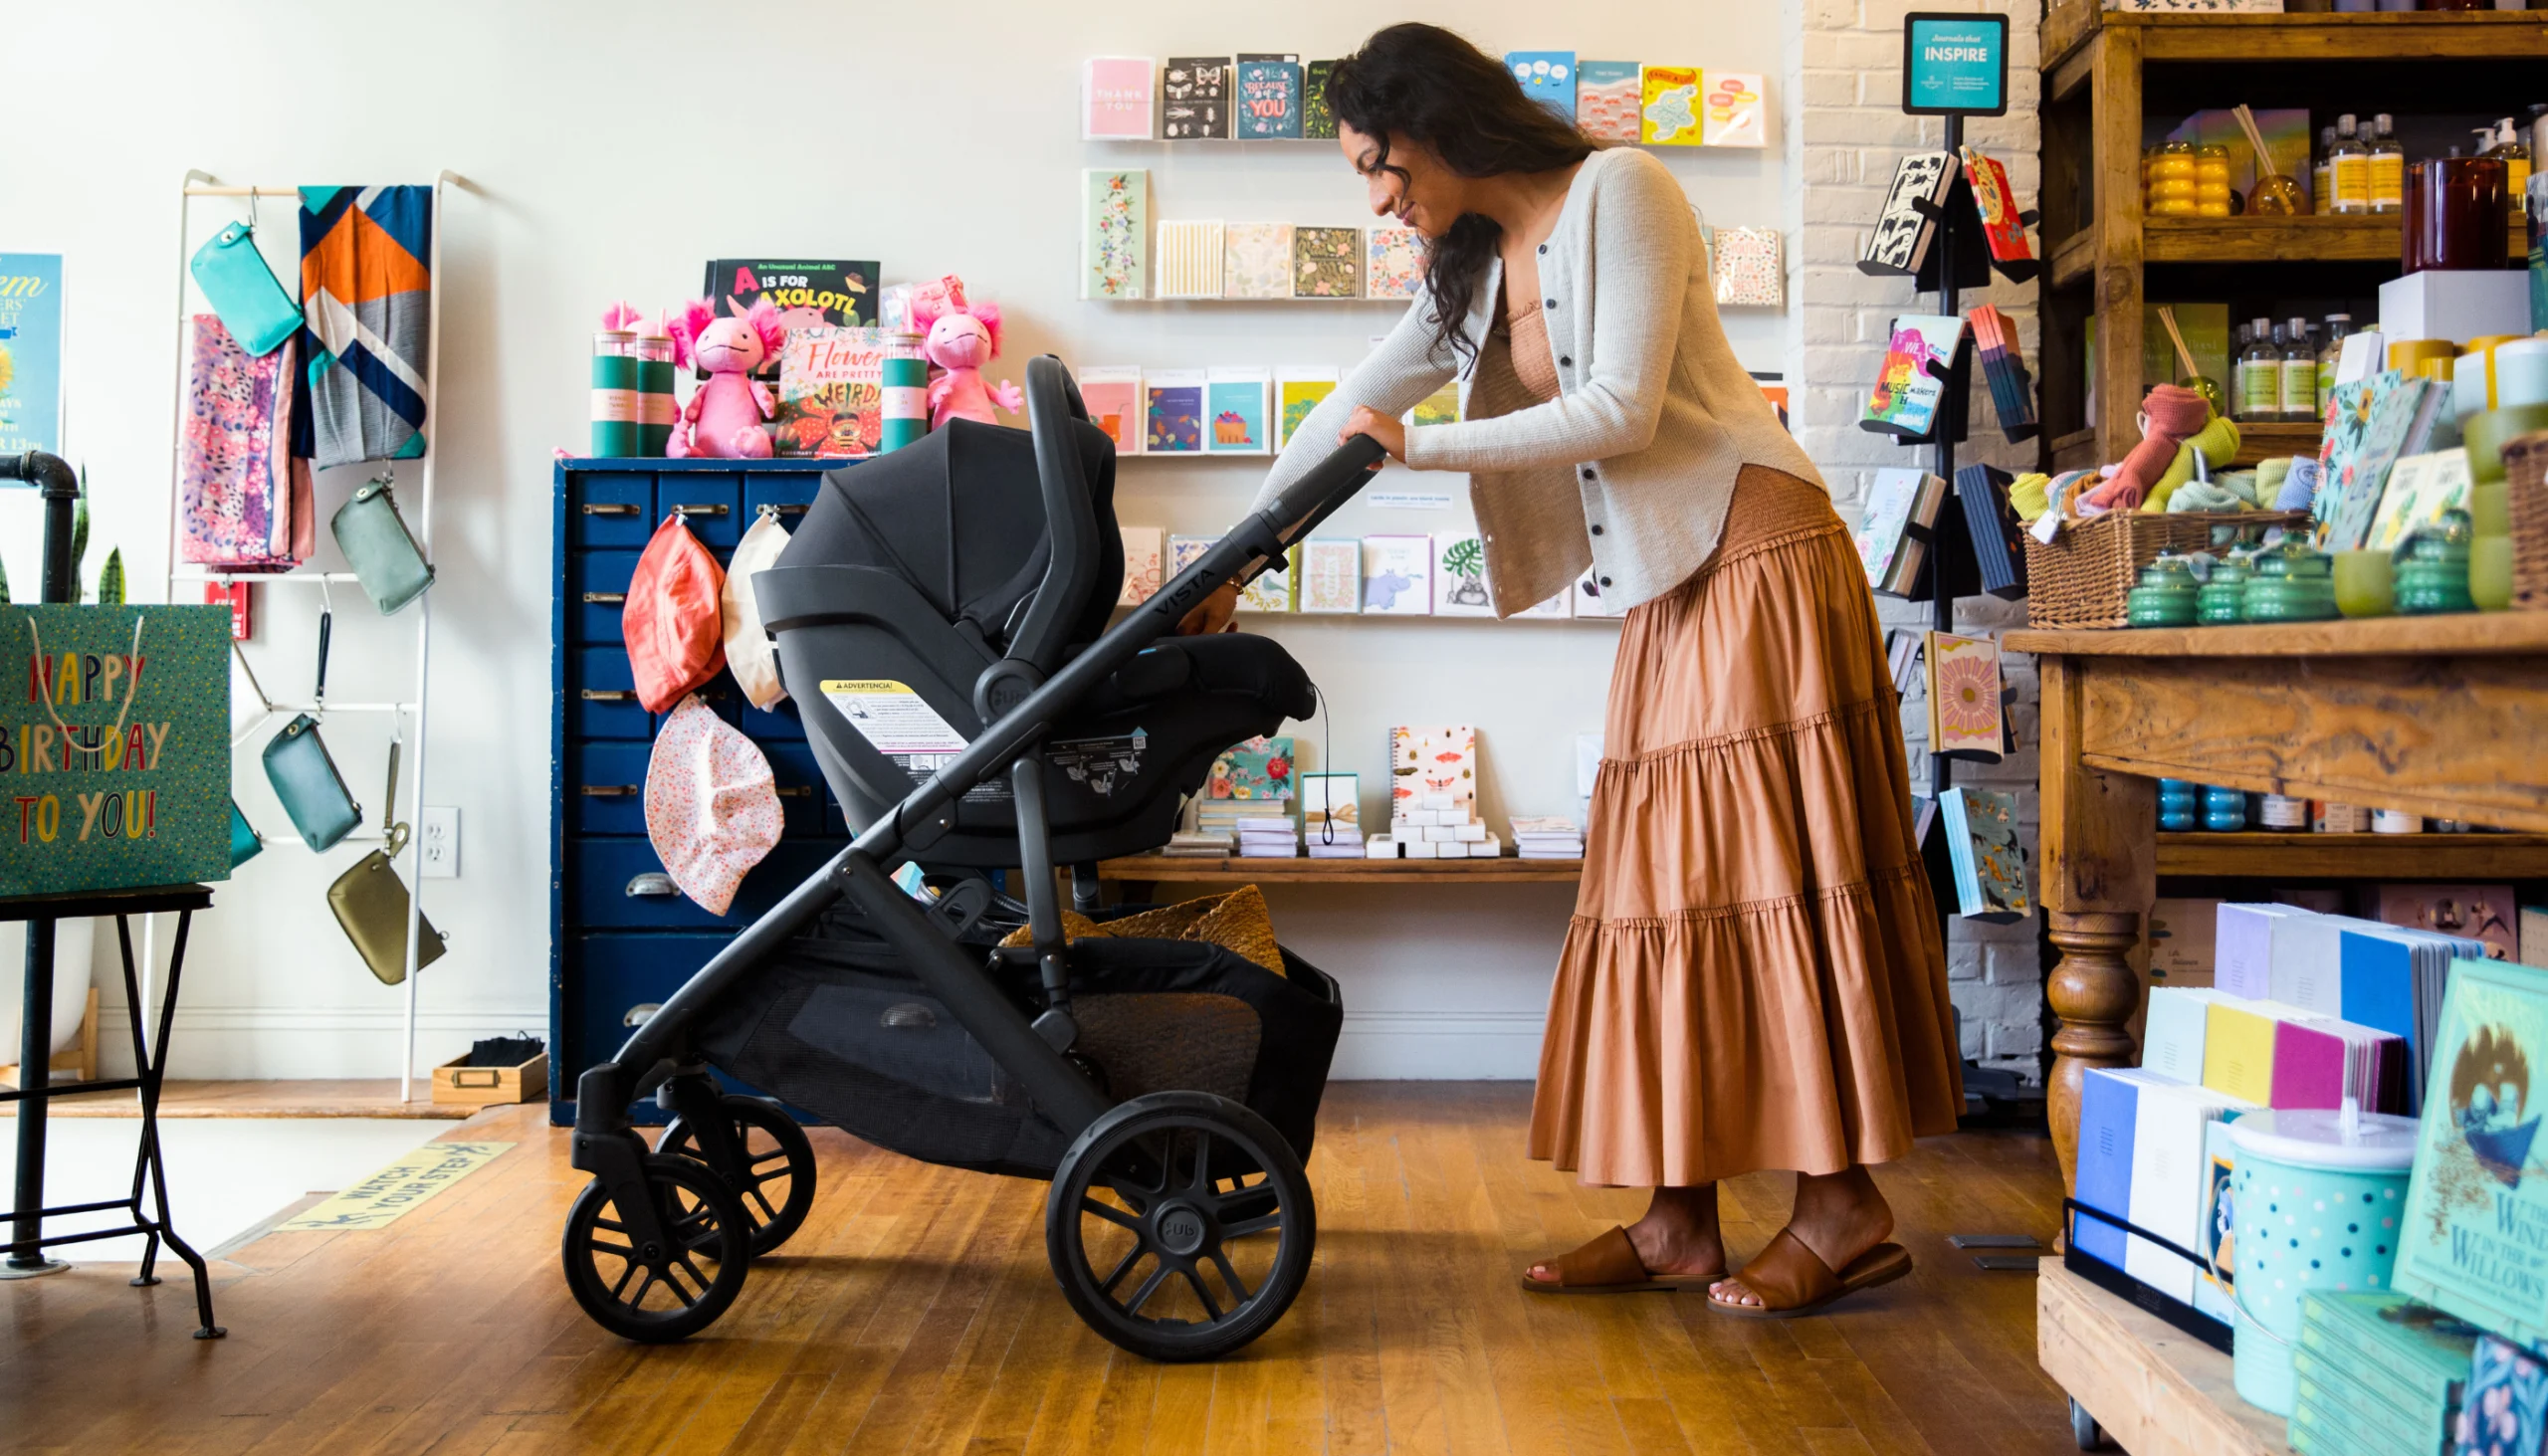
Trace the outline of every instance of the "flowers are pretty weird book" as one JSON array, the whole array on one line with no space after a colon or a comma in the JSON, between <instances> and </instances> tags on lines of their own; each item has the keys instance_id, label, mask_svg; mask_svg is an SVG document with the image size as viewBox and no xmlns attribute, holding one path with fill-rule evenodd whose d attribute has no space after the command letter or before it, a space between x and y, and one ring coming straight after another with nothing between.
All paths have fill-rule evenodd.
<instances>
[{"instance_id":1,"label":"flowers are pretty weird book","mask_svg":"<svg viewBox=\"0 0 2548 1456\"><path fill-rule=\"evenodd\" d=\"M2402 1211L2393 1203L2361 1208L2362 1237L2395 1244L2397 1259L2395 1289L2520 1343L2535 1346L2548 1338L2548 1144L2541 1144L2539 1100L2548 1093L2548 969L2467 957L2454 962L2436 1035L2411 1184Z\"/></svg>"}]
</instances>

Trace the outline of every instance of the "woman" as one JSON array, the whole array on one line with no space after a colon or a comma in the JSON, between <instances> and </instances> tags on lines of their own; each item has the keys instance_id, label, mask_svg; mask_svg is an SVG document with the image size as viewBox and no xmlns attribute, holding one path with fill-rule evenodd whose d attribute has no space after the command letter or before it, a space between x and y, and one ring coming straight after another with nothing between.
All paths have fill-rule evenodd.
<instances>
[{"instance_id":1,"label":"woman","mask_svg":"<svg viewBox=\"0 0 2548 1456\"><path fill-rule=\"evenodd\" d=\"M1937 923L1910 829L1908 775L1881 636L1859 560L1811 464L1787 433L1723 337L1691 205L1662 165L1632 148L1600 149L1526 96L1506 69L1449 31L1413 24L1388 27L1336 67L1328 88L1345 155L1366 179L1374 212L1418 229L1429 242L1427 290L1374 353L1313 414L1273 470L1259 504L1306 471L1330 441L1364 432L1411 468L1467 472L1499 616L1587 584L1625 611L1581 890L1553 991L1528 1150L1596 1184L1653 1187L1643 1218L1526 1271L1527 1289L1566 1294L1707 1287L1717 1310L1756 1316L1802 1313L1910 1270L1867 1167L1955 1126L1962 1088ZM1760 1168L1798 1173L1792 1221L1737 1277L1726 1278L1715 1181ZM1462 422L1406 429L1398 416L1456 375ZM1222 630L1227 594L1197 609L1188 628Z\"/></svg>"}]
</instances>

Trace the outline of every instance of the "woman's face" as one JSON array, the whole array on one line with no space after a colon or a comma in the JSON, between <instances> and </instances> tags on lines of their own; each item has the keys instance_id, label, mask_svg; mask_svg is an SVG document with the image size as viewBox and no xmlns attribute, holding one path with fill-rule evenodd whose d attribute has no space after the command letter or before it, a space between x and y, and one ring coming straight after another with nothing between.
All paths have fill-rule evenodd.
<instances>
[{"instance_id":1,"label":"woman's face","mask_svg":"<svg viewBox=\"0 0 2548 1456\"><path fill-rule=\"evenodd\" d=\"M1345 157L1366 180L1368 198L1374 215L1392 217L1429 239L1440 239L1467 209L1461 204L1465 179L1450 171L1427 149L1398 136L1389 144L1386 167L1381 166L1380 139L1339 121L1339 142Z\"/></svg>"}]
</instances>

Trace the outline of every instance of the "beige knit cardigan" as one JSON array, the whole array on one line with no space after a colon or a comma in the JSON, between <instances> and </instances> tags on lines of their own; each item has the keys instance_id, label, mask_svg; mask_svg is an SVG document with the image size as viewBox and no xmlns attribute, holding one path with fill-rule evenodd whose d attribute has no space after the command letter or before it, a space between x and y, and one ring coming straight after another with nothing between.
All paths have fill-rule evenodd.
<instances>
[{"instance_id":1,"label":"beige knit cardigan","mask_svg":"<svg viewBox=\"0 0 2548 1456\"><path fill-rule=\"evenodd\" d=\"M1462 421L1409 428L1405 455L1411 468L1467 472L1496 613L1510 616L1568 590L1589 565L1615 611L1666 593L1698 570L1718 541L1740 469L1761 464L1821 485L1820 477L1735 356L1720 324L1695 216L1678 183L1659 161L1630 147L1595 149L1576 173L1551 236L1539 247L1540 288L1561 388L1558 398L1536 403L1521 388L1494 325L1502 279L1500 259L1490 261L1460 331L1477 350L1465 371L1452 348L1435 348L1428 299L1419 297L1368 358L1297 428L1257 499L1260 506L1331 451L1354 406L1399 416L1457 376Z\"/></svg>"}]
</instances>

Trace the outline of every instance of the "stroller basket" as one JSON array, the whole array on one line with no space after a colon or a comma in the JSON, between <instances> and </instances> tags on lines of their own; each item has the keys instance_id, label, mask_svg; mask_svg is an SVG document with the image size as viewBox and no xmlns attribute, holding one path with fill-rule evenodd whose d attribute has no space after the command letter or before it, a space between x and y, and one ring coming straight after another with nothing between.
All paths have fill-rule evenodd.
<instances>
[{"instance_id":1,"label":"stroller basket","mask_svg":"<svg viewBox=\"0 0 2548 1456\"><path fill-rule=\"evenodd\" d=\"M1050 1179L1072 1142L881 939L799 939L759 977L720 1005L700 1028L700 1049L712 1064L875 1144L922 1160L981 1171ZM1099 1070L1111 1095L1120 1100L1170 1089L1214 1093L1254 1110L1305 1159L1343 1015L1335 981L1286 950L1282 977L1223 947L1197 941L1088 938L1072 946L1072 1005L1081 1031L1074 1048Z\"/></svg>"}]
</instances>

